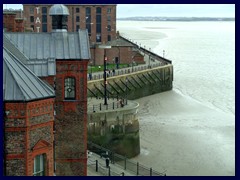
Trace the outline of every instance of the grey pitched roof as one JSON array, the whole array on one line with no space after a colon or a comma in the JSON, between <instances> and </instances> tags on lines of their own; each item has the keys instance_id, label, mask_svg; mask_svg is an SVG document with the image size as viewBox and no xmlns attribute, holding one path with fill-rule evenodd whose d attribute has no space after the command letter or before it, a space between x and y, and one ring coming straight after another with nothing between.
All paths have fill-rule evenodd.
<instances>
[{"instance_id":1,"label":"grey pitched roof","mask_svg":"<svg viewBox=\"0 0 240 180\"><path fill-rule=\"evenodd\" d=\"M19 49L24 54L31 60L39 60L51 58L58 59L90 59L90 54L89 45L88 34L86 30L81 30L78 32L63 32L41 33L5 33L9 38Z\"/></svg>"},{"instance_id":2,"label":"grey pitched roof","mask_svg":"<svg viewBox=\"0 0 240 180\"><path fill-rule=\"evenodd\" d=\"M55 95L54 90L47 84L40 79L29 69L12 54L8 51L6 47L4 47L3 50L3 97L4 101L28 101L40 99L43 99L56 96Z\"/></svg>"},{"instance_id":3,"label":"grey pitched roof","mask_svg":"<svg viewBox=\"0 0 240 180\"><path fill-rule=\"evenodd\" d=\"M17 58L17 59L21 60L24 64L27 64L28 58L20 51L19 50L10 40L4 33L3 35L3 46L7 48L5 49L10 52L16 56Z\"/></svg>"},{"instance_id":4,"label":"grey pitched roof","mask_svg":"<svg viewBox=\"0 0 240 180\"><path fill-rule=\"evenodd\" d=\"M37 76L41 76L56 75L56 67L55 60L58 59L62 60L75 59L81 59L86 60L91 59L89 40L87 30L80 30L77 32L66 32L60 31L62 32L40 33L11 33L5 32L6 39L7 39L23 54L27 57L27 65Z\"/></svg>"}]
</instances>

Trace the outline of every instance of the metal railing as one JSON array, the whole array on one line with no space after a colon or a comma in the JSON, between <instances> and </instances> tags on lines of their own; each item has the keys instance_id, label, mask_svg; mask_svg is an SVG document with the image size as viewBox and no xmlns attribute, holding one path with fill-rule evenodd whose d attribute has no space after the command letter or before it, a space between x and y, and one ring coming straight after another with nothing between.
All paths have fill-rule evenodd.
<instances>
[{"instance_id":1,"label":"metal railing","mask_svg":"<svg viewBox=\"0 0 240 180\"><path fill-rule=\"evenodd\" d=\"M103 153L108 152L109 157L112 164L117 164L123 168L123 169L131 172L138 176L166 176L166 172L161 173L157 171L147 167L143 165L138 162L133 161L129 159L124 156L117 154L105 148L94 143L88 141L88 149L93 152L102 156Z\"/></svg>"},{"instance_id":2,"label":"metal railing","mask_svg":"<svg viewBox=\"0 0 240 180\"><path fill-rule=\"evenodd\" d=\"M157 62L150 65L151 66L147 65L141 65L132 67L128 67L121 69L117 69L116 68L115 73L111 72L107 74L107 78L110 77L121 75L127 74L140 71L145 70L151 68L157 67L165 65L163 62ZM103 79L103 76L104 78L102 71L101 73L99 72L95 72L97 73L92 73L91 76L88 76L88 81L94 80Z\"/></svg>"},{"instance_id":3,"label":"metal railing","mask_svg":"<svg viewBox=\"0 0 240 180\"><path fill-rule=\"evenodd\" d=\"M93 160L95 161L88 159L88 168L90 168L94 169L94 170L102 175L107 176L124 176L124 172L119 172L121 173L114 171L111 167L111 166L106 167L106 165L102 163L101 163L97 160Z\"/></svg>"},{"instance_id":4,"label":"metal railing","mask_svg":"<svg viewBox=\"0 0 240 180\"><path fill-rule=\"evenodd\" d=\"M113 98L115 97L110 97L112 98L108 98L108 104L106 105L103 104L105 103L98 103L97 105L96 101L94 104L90 103L88 105L88 112L97 112L101 111L112 110L120 108L123 108L126 104L127 106L127 99L126 99L119 97ZM98 99L102 99L100 98L95 98Z\"/></svg>"}]
</instances>

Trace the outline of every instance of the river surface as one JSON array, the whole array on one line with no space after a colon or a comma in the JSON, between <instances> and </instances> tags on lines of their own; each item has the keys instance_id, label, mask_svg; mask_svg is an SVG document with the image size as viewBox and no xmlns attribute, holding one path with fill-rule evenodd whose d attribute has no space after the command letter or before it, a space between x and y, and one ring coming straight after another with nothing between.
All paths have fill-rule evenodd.
<instances>
[{"instance_id":1,"label":"river surface","mask_svg":"<svg viewBox=\"0 0 240 180\"><path fill-rule=\"evenodd\" d=\"M141 154L134 159L160 171L166 171L168 175L235 175L235 22L171 22L131 21L117 21L117 29L122 36L129 38L146 48L172 61L174 68L174 78L172 91L157 94L136 100L140 105L139 113Z\"/></svg>"}]
</instances>

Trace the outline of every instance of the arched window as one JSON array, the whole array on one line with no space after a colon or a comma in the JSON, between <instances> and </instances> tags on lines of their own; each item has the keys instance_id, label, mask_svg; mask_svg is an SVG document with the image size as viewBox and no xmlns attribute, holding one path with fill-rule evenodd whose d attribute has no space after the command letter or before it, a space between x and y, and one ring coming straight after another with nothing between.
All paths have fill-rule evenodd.
<instances>
[{"instance_id":1,"label":"arched window","mask_svg":"<svg viewBox=\"0 0 240 180\"><path fill-rule=\"evenodd\" d=\"M97 7L96 9L96 13L99 14L101 14L101 7Z\"/></svg>"},{"instance_id":2,"label":"arched window","mask_svg":"<svg viewBox=\"0 0 240 180\"><path fill-rule=\"evenodd\" d=\"M75 99L75 87L76 85L75 78L71 77L67 77L69 78L65 78L64 86L65 94L65 99Z\"/></svg>"}]
</instances>

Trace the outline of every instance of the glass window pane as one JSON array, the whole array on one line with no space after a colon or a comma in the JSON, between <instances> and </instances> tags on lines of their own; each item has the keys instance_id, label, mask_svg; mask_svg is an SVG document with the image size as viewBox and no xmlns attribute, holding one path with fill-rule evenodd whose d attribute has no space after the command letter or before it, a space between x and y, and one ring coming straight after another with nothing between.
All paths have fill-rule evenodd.
<instances>
[{"instance_id":1,"label":"glass window pane","mask_svg":"<svg viewBox=\"0 0 240 180\"><path fill-rule=\"evenodd\" d=\"M75 97L75 79L73 78L66 78L65 81L65 99L74 99Z\"/></svg>"},{"instance_id":2,"label":"glass window pane","mask_svg":"<svg viewBox=\"0 0 240 180\"><path fill-rule=\"evenodd\" d=\"M101 23L101 15L96 15L96 23Z\"/></svg>"},{"instance_id":3,"label":"glass window pane","mask_svg":"<svg viewBox=\"0 0 240 180\"><path fill-rule=\"evenodd\" d=\"M76 22L79 22L80 20L79 16L76 16Z\"/></svg>"},{"instance_id":4,"label":"glass window pane","mask_svg":"<svg viewBox=\"0 0 240 180\"><path fill-rule=\"evenodd\" d=\"M97 7L96 9L96 13L99 14L101 14L101 7Z\"/></svg>"},{"instance_id":5,"label":"glass window pane","mask_svg":"<svg viewBox=\"0 0 240 180\"><path fill-rule=\"evenodd\" d=\"M47 23L47 15L42 15L42 23Z\"/></svg>"},{"instance_id":6,"label":"glass window pane","mask_svg":"<svg viewBox=\"0 0 240 180\"><path fill-rule=\"evenodd\" d=\"M30 14L34 14L34 7L30 7Z\"/></svg>"},{"instance_id":7,"label":"glass window pane","mask_svg":"<svg viewBox=\"0 0 240 180\"><path fill-rule=\"evenodd\" d=\"M45 157L42 153L41 155L37 155L34 159L34 163L33 174L35 176L44 176L45 174L44 169L45 161L44 157Z\"/></svg>"},{"instance_id":8,"label":"glass window pane","mask_svg":"<svg viewBox=\"0 0 240 180\"><path fill-rule=\"evenodd\" d=\"M91 13L91 8L90 7L86 7L86 15L90 15Z\"/></svg>"},{"instance_id":9,"label":"glass window pane","mask_svg":"<svg viewBox=\"0 0 240 180\"><path fill-rule=\"evenodd\" d=\"M30 16L30 21L31 23L34 22L34 16Z\"/></svg>"},{"instance_id":10,"label":"glass window pane","mask_svg":"<svg viewBox=\"0 0 240 180\"><path fill-rule=\"evenodd\" d=\"M47 8L46 7L42 7L42 14L47 14Z\"/></svg>"}]
</instances>

